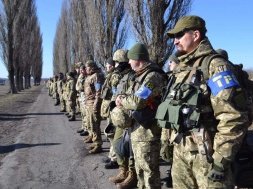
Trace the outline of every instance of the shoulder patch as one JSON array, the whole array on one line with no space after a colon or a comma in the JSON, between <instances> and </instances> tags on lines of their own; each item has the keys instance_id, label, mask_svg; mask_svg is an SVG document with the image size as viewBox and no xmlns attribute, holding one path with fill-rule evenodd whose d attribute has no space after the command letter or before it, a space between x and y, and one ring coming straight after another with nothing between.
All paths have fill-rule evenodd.
<instances>
[{"instance_id":1,"label":"shoulder patch","mask_svg":"<svg viewBox=\"0 0 253 189\"><path fill-rule=\"evenodd\" d=\"M214 96L215 96L221 91L227 88L233 87L240 88L242 88L241 87L238 81L233 73L234 72L229 71L225 71L214 75L214 76L207 81L207 84L210 88L213 95Z\"/></svg>"},{"instance_id":2,"label":"shoulder patch","mask_svg":"<svg viewBox=\"0 0 253 189\"><path fill-rule=\"evenodd\" d=\"M95 83L95 90L97 90L97 91L101 89L101 84L99 83Z\"/></svg>"},{"instance_id":3,"label":"shoulder patch","mask_svg":"<svg viewBox=\"0 0 253 189\"><path fill-rule=\"evenodd\" d=\"M147 82L144 86L151 90L153 90L155 86L154 87L154 83L151 82Z\"/></svg>"}]
</instances>

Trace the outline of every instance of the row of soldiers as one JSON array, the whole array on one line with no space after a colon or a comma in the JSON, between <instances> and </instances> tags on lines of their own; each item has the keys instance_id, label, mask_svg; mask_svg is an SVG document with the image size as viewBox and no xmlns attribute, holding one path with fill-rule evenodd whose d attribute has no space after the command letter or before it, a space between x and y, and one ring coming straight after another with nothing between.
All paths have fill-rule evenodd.
<instances>
[{"instance_id":1,"label":"row of soldiers","mask_svg":"<svg viewBox=\"0 0 253 189\"><path fill-rule=\"evenodd\" d=\"M165 74L163 70L150 60L147 47L141 43L135 44L130 50L120 49L115 52L112 59L108 59L106 63L106 78L94 61L90 60L80 67L81 73L78 77L76 84L71 72L67 74L69 81L72 77L74 82L67 87L65 101L68 101L69 113L73 117L75 113L76 100L71 98L68 89L76 91L80 103L82 119L82 129L77 131L87 136L83 139L85 143L91 143L87 148L91 154L102 152L102 144L100 124L102 118L107 118L107 125L104 132L110 140L111 146L108 157L102 160L109 166L117 165L120 169L117 175L108 179L112 182L117 184L118 188L129 188L137 186L142 189L161 189L161 183L159 165L160 154L167 161L173 161L172 172L173 188L234 188L231 170L231 165L246 133L248 123L248 117L244 104L246 100L243 91L234 74L234 70L225 57L217 56L212 59L205 70L200 70L201 62L208 56L217 54L206 36L206 31L205 21L200 17L191 15L183 17L178 21L173 29L167 32L168 37L173 38L178 52L170 58L170 74Z\"/></svg>"}]
</instances>

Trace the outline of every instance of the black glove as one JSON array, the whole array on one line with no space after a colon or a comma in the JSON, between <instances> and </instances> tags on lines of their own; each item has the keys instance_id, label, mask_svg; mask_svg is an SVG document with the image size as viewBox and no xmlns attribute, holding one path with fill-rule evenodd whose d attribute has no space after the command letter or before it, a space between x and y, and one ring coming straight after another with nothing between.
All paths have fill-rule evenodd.
<instances>
[{"instance_id":1,"label":"black glove","mask_svg":"<svg viewBox=\"0 0 253 189\"><path fill-rule=\"evenodd\" d=\"M224 180L225 176L225 171L224 166L220 163L214 162L210 165L209 170L209 171L207 175L208 179L214 181L220 181Z\"/></svg>"}]
</instances>

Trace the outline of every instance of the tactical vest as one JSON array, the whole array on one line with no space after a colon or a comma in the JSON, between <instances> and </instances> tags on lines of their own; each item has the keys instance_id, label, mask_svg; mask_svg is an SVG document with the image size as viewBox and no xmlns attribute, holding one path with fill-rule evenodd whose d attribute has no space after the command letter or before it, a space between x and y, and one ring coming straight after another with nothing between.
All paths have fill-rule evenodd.
<instances>
[{"instance_id":1,"label":"tactical vest","mask_svg":"<svg viewBox=\"0 0 253 189\"><path fill-rule=\"evenodd\" d=\"M130 72L124 75L123 78L122 78L117 86L116 96L118 95L125 94L128 89L132 84L132 79L134 76L134 71L130 71Z\"/></svg>"},{"instance_id":2,"label":"tactical vest","mask_svg":"<svg viewBox=\"0 0 253 189\"><path fill-rule=\"evenodd\" d=\"M101 92L101 98L106 100L110 100L113 94L112 91L112 89L109 82L110 82L110 80L113 74L113 72L109 73L106 77L106 79L102 87Z\"/></svg>"},{"instance_id":3,"label":"tactical vest","mask_svg":"<svg viewBox=\"0 0 253 189\"><path fill-rule=\"evenodd\" d=\"M172 129L180 133L189 133L189 131L197 132L201 123L204 125L214 125L213 121L215 120L213 114L213 110L211 106L210 98L210 91L206 91L208 94L203 95L203 90L200 86L205 85L205 81L201 78L201 72L197 69L201 62L203 58L199 58L191 67L182 67L178 69L176 73L170 77L169 84L170 85L168 89L169 91L166 95L163 102L159 106L156 115L159 125L163 128ZM180 82L177 82L177 76L180 71L180 76L184 75Z\"/></svg>"}]
</instances>

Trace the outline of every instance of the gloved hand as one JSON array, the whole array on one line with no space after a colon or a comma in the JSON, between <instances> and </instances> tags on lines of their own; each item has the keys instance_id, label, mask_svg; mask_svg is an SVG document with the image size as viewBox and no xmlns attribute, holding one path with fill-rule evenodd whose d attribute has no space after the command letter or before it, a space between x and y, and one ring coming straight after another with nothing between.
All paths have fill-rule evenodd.
<instances>
[{"instance_id":1,"label":"gloved hand","mask_svg":"<svg viewBox=\"0 0 253 189\"><path fill-rule=\"evenodd\" d=\"M173 158L173 145L168 144L168 141L166 141L162 140L161 143L160 155L164 161L168 162L172 162Z\"/></svg>"},{"instance_id":2,"label":"gloved hand","mask_svg":"<svg viewBox=\"0 0 253 189\"><path fill-rule=\"evenodd\" d=\"M224 180L225 176L225 171L224 166L220 163L214 161L211 165L210 165L208 174L207 175L208 179L212 180L213 181L220 181Z\"/></svg>"}]
</instances>

